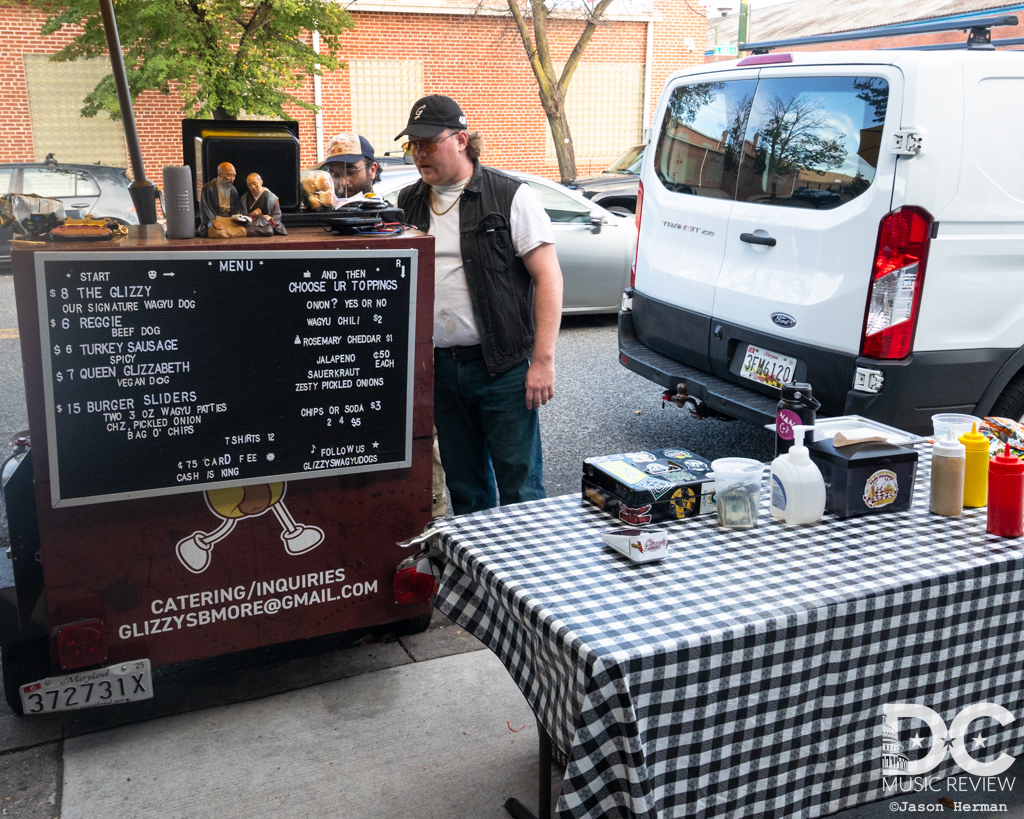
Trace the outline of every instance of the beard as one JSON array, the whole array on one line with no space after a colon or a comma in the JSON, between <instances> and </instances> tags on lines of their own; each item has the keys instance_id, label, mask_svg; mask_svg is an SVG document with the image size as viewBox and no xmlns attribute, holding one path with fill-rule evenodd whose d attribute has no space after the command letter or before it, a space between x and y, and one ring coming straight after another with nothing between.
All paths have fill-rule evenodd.
<instances>
[{"instance_id":1,"label":"beard","mask_svg":"<svg viewBox=\"0 0 1024 819\"><path fill-rule=\"evenodd\" d=\"M230 193L233 188L234 187L232 183L225 182L218 180L217 185L218 192L223 196L230 197Z\"/></svg>"},{"instance_id":2,"label":"beard","mask_svg":"<svg viewBox=\"0 0 1024 819\"><path fill-rule=\"evenodd\" d=\"M368 174L363 174L361 182L357 183L350 179L346 181L344 178L336 177L333 178L334 187L336 196L341 197L351 197L360 194L371 193L373 188L373 182Z\"/></svg>"}]
</instances>

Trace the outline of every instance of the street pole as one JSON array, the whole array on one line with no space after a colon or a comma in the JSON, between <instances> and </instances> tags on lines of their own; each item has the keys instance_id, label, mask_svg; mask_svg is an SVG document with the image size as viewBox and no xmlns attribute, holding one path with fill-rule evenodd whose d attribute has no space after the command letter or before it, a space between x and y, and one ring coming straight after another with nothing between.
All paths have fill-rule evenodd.
<instances>
[{"instance_id":1,"label":"street pole","mask_svg":"<svg viewBox=\"0 0 1024 819\"><path fill-rule=\"evenodd\" d=\"M748 0L741 0L739 15L738 46L741 48L748 40L748 32L750 12Z\"/></svg>"},{"instance_id":2,"label":"street pole","mask_svg":"<svg viewBox=\"0 0 1024 819\"><path fill-rule=\"evenodd\" d=\"M156 224L156 186L146 177L133 109L113 7L112 0L99 0L99 4L122 118L133 176L133 181L130 187L130 194L141 224Z\"/></svg>"}]
</instances>

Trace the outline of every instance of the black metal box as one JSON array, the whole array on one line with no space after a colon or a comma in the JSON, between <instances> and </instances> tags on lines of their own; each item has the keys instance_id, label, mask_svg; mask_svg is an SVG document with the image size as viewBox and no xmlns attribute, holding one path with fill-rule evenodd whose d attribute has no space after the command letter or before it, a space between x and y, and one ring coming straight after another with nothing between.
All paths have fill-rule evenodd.
<instances>
[{"instance_id":1,"label":"black metal box","mask_svg":"<svg viewBox=\"0 0 1024 819\"><path fill-rule=\"evenodd\" d=\"M831 439L824 439L808 444L809 454L822 473L826 489L826 510L844 518L861 515L902 511L910 508L912 499L918 459L917 450L882 442L869 442L836 448Z\"/></svg>"}]
</instances>

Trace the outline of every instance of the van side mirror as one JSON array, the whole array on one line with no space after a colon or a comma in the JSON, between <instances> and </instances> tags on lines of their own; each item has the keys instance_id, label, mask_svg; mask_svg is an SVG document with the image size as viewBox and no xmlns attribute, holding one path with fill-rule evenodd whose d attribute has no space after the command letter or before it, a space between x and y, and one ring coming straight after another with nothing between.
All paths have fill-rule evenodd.
<instances>
[{"instance_id":1,"label":"van side mirror","mask_svg":"<svg viewBox=\"0 0 1024 819\"><path fill-rule=\"evenodd\" d=\"M590 218L591 232L595 234L600 233L602 227L605 222L604 218L593 214Z\"/></svg>"}]
</instances>

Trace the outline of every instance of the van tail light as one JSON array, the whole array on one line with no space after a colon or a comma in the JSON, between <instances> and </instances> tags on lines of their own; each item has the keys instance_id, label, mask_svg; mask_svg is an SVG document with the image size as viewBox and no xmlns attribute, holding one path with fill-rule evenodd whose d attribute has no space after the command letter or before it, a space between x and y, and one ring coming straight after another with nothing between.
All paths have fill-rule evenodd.
<instances>
[{"instance_id":1,"label":"van tail light","mask_svg":"<svg viewBox=\"0 0 1024 819\"><path fill-rule=\"evenodd\" d=\"M917 207L902 207L886 215L880 224L864 324L861 351L862 356L879 359L903 359L912 352L922 293L933 219L925 210Z\"/></svg>"},{"instance_id":2,"label":"van tail light","mask_svg":"<svg viewBox=\"0 0 1024 819\"><path fill-rule=\"evenodd\" d=\"M90 619L67 624L56 629L56 641L58 660L62 670L70 670L99 664L108 659L109 651L105 625L101 619Z\"/></svg>"},{"instance_id":3,"label":"van tail light","mask_svg":"<svg viewBox=\"0 0 1024 819\"><path fill-rule=\"evenodd\" d=\"M643 199L644 187L642 181L639 181L635 217L635 223L637 236L635 253L630 275L630 287L635 286L635 280L639 245L640 229L642 214Z\"/></svg>"},{"instance_id":4,"label":"van tail light","mask_svg":"<svg viewBox=\"0 0 1024 819\"><path fill-rule=\"evenodd\" d=\"M397 604L409 604L429 601L437 591L437 581L433 574L429 558L425 557L418 558L414 557L403 561L398 565L393 581L394 598Z\"/></svg>"}]
</instances>

